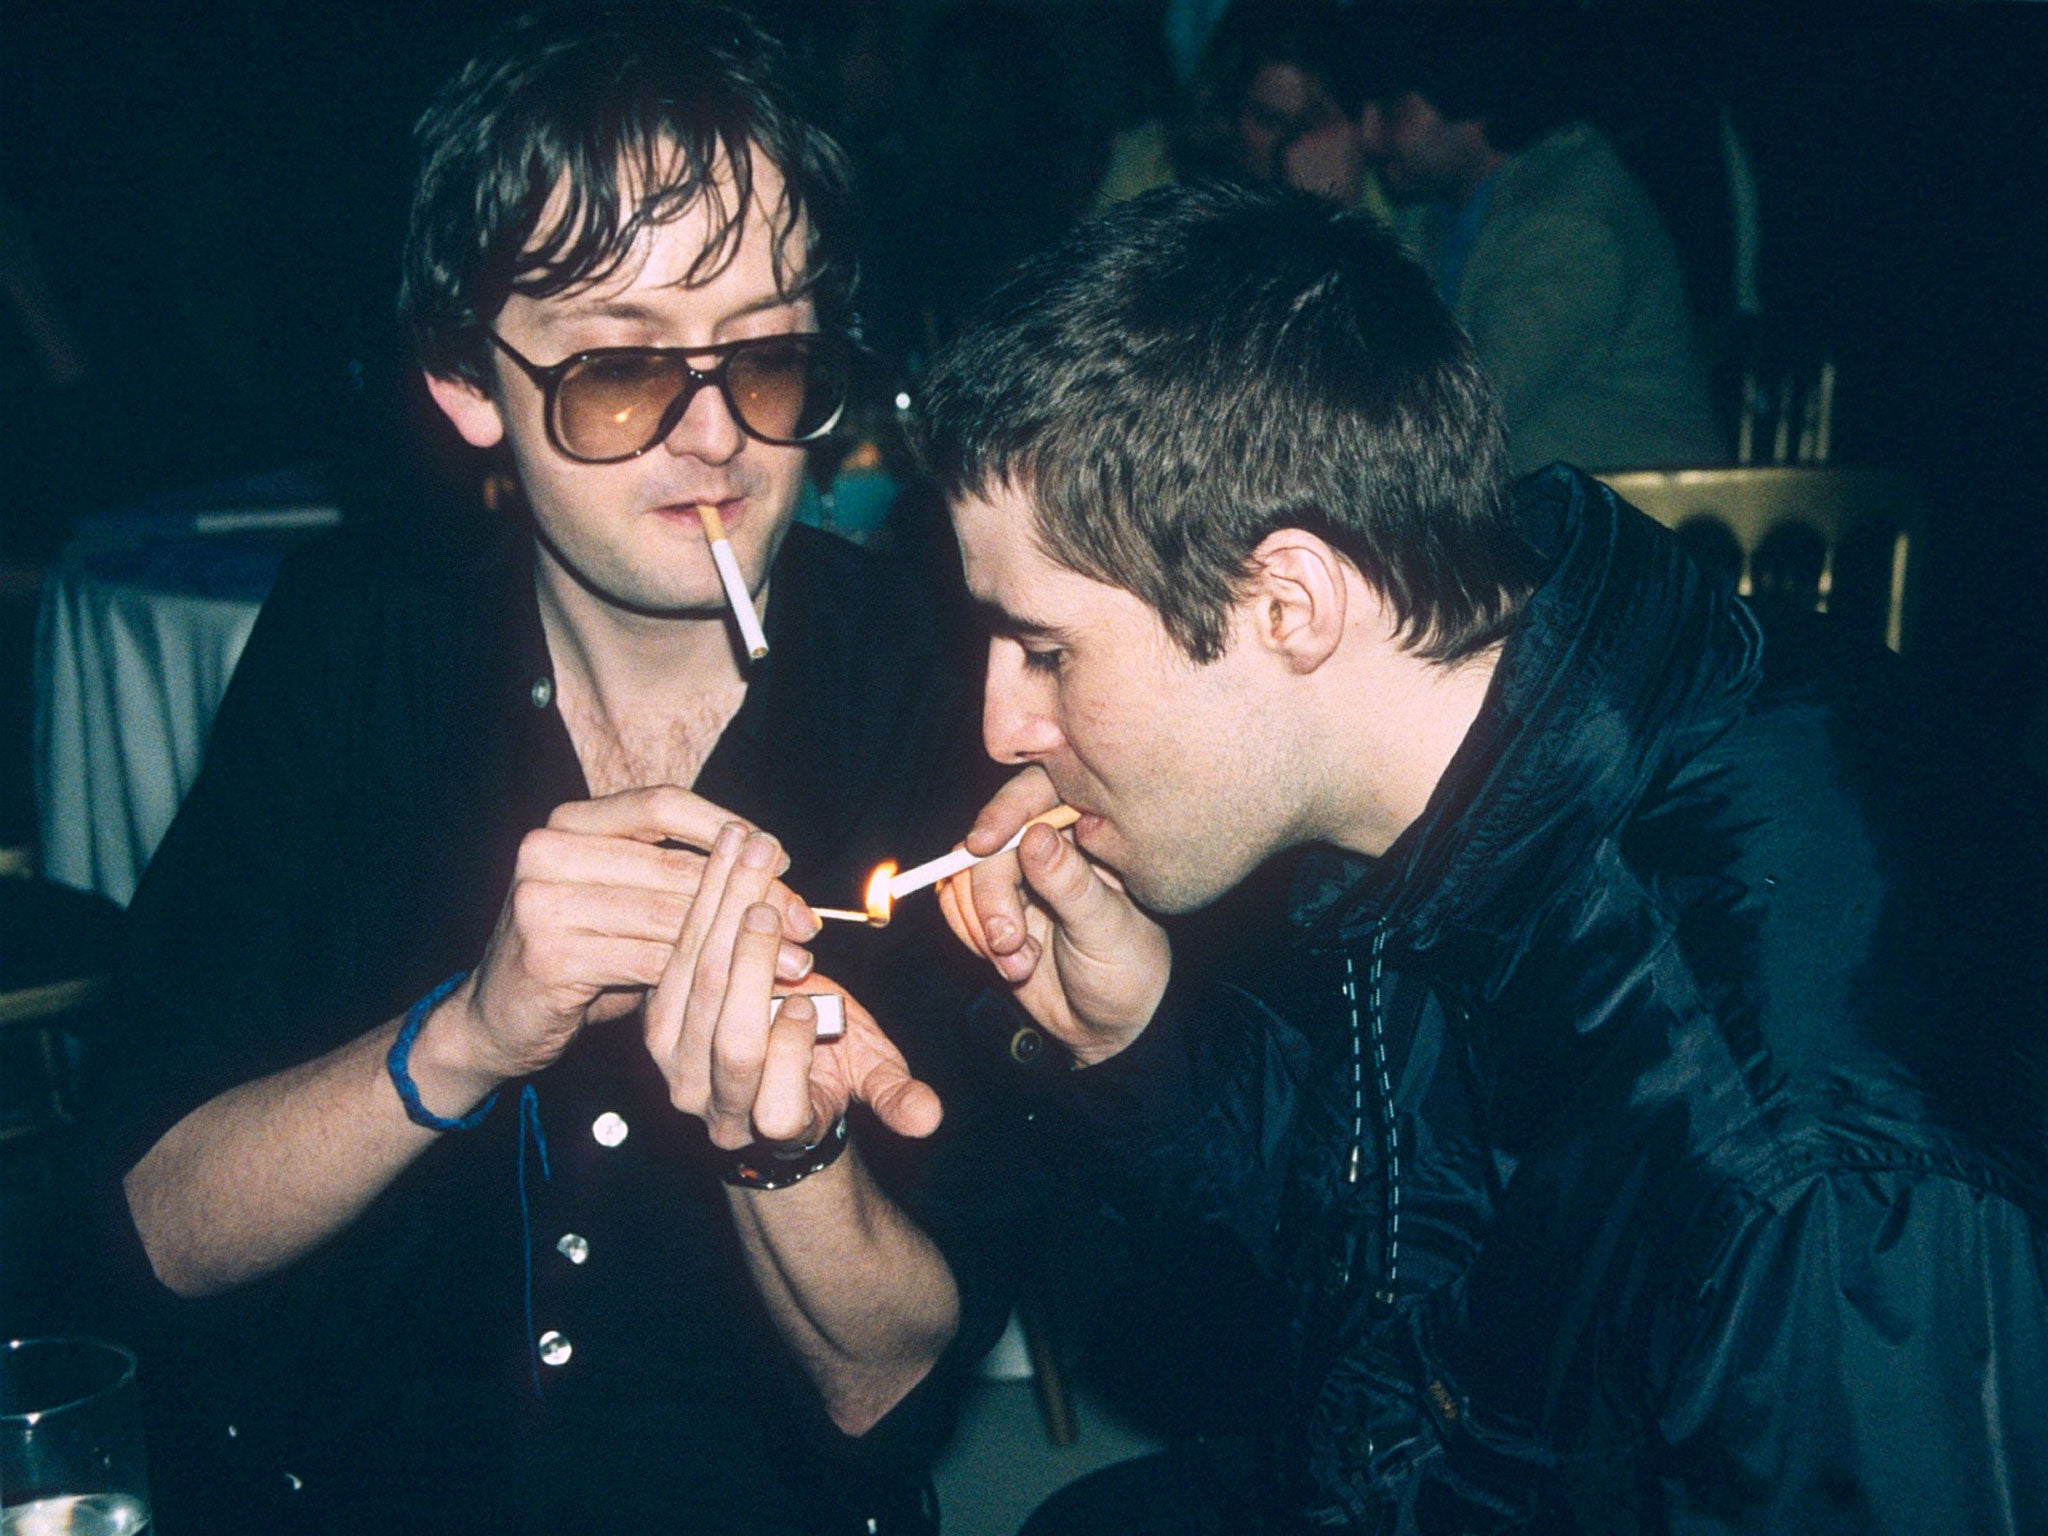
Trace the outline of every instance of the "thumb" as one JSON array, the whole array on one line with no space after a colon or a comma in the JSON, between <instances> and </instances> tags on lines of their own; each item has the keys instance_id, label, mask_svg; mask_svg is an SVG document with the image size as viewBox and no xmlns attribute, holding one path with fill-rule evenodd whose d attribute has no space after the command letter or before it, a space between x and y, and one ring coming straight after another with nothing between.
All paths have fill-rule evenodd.
<instances>
[{"instance_id":1,"label":"thumb","mask_svg":"<svg viewBox=\"0 0 2048 1536\"><path fill-rule=\"evenodd\" d=\"M910 1075L901 1059L878 1058L871 1063L854 1085L856 1097L867 1104L884 1126L901 1137L922 1138L934 1133L943 1118L943 1106L935 1089Z\"/></svg>"}]
</instances>

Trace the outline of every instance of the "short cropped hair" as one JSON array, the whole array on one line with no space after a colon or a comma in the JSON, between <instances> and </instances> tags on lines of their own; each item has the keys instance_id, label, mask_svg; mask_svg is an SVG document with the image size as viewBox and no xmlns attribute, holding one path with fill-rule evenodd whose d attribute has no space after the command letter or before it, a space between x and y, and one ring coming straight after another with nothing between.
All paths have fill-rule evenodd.
<instances>
[{"instance_id":1,"label":"short cropped hair","mask_svg":"<svg viewBox=\"0 0 2048 1536\"><path fill-rule=\"evenodd\" d=\"M1311 195L1275 188L1207 185L1161 189L1113 208L1020 268L936 363L923 391L919 446L948 500L1010 489L1030 496L1042 549L1061 565L1139 596L1195 661L1213 661L1226 647L1226 622L1261 540L1282 527L1313 531L1352 560L1398 615L1404 646L1430 660L1453 662L1503 638L1534 581L1533 558L1507 510L1505 441L1497 403L1473 353L1422 270L1369 215L1339 211Z\"/></svg>"},{"instance_id":2,"label":"short cropped hair","mask_svg":"<svg viewBox=\"0 0 2048 1536\"><path fill-rule=\"evenodd\" d=\"M485 332L512 293L544 298L600 282L620 268L642 230L680 217L700 199L710 200L712 238L690 274L692 281L713 276L737 252L752 191L751 145L783 175L785 196L768 214L776 236L776 276L792 297L808 293L825 328L850 328L854 273L848 224L850 175L843 152L798 109L782 49L741 11L683 0L584 0L532 11L504 26L444 88L414 129L421 158L403 264L399 309L416 357L429 372L481 385L487 377ZM782 243L801 219L808 233L801 272L786 270Z\"/></svg>"}]
</instances>

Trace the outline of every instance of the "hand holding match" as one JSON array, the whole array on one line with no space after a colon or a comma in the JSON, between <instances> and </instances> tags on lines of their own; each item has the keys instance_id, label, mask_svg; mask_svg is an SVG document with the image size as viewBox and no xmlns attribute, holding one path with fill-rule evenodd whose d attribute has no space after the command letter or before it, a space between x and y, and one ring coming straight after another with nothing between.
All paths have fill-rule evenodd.
<instances>
[{"instance_id":1,"label":"hand holding match","mask_svg":"<svg viewBox=\"0 0 2048 1536\"><path fill-rule=\"evenodd\" d=\"M964 847L898 874L892 862L878 866L870 877L865 895L864 911L815 907L811 909L821 919L860 922L879 927L889 923L896 899L935 884L991 858L1015 850L1031 827L1043 825L1057 830L1075 824L1083 813L1064 803L1030 819L1000 847L987 855L974 855Z\"/></svg>"},{"instance_id":2,"label":"hand holding match","mask_svg":"<svg viewBox=\"0 0 2048 1536\"><path fill-rule=\"evenodd\" d=\"M768 654L768 643L715 504L704 502L695 508L728 601L751 659L760 660Z\"/></svg>"}]
</instances>

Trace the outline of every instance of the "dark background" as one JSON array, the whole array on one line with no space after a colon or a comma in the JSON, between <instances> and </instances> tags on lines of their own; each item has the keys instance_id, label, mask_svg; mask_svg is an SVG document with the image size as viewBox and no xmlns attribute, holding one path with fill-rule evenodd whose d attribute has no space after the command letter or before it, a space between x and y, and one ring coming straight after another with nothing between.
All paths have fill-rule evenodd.
<instances>
[{"instance_id":1,"label":"dark background","mask_svg":"<svg viewBox=\"0 0 2048 1536\"><path fill-rule=\"evenodd\" d=\"M403 367L391 314L415 114L506 5L467 0L410 7L320 0L71 0L62 6L9 2L0 13L0 195L25 230L88 365L80 384L55 392L36 371L12 315L0 317L0 559L27 581L81 513L232 475L301 464L324 470L355 517L416 517L452 479L453 451ZM1572 68L1604 117L1655 144L1659 132L1719 101L1734 106L1761 184L1767 324L1839 359L1836 459L1907 468L1933 492L1932 592L1921 658L1994 734L2015 738L2043 685L2037 616L2047 570L2040 356L2048 6L1731 7L1700 10L1589 8L1596 42ZM1087 202L1114 130L1156 110L1166 86L1156 5L819 2L760 7L808 70L817 109L854 146L865 184L870 331L907 372L1005 261L1055 235ZM1674 150L1656 187L1682 236L1713 197ZM9 668L0 733L20 741L22 672Z\"/></svg>"}]
</instances>

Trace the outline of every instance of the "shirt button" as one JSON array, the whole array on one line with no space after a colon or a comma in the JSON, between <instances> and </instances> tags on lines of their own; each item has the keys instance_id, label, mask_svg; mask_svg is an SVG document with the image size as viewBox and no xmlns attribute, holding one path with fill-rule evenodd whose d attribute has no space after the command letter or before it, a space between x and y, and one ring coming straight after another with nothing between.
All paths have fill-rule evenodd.
<instances>
[{"instance_id":1,"label":"shirt button","mask_svg":"<svg viewBox=\"0 0 2048 1536\"><path fill-rule=\"evenodd\" d=\"M543 676L533 682L530 692L531 703L535 709L545 709L551 703L553 695L553 686L551 678Z\"/></svg>"},{"instance_id":2,"label":"shirt button","mask_svg":"<svg viewBox=\"0 0 2048 1536\"><path fill-rule=\"evenodd\" d=\"M615 1112L605 1112L596 1118L591 1127L592 1136L602 1147L613 1148L619 1146L629 1135L629 1127L624 1118Z\"/></svg>"},{"instance_id":3,"label":"shirt button","mask_svg":"<svg viewBox=\"0 0 2048 1536\"><path fill-rule=\"evenodd\" d=\"M589 1257L590 1246L587 1240L579 1234L571 1232L563 1235L557 1242L556 1249L574 1265L583 1265Z\"/></svg>"},{"instance_id":4,"label":"shirt button","mask_svg":"<svg viewBox=\"0 0 2048 1536\"><path fill-rule=\"evenodd\" d=\"M1027 1026L1019 1028L1012 1036L1009 1047L1010 1056L1020 1064L1028 1064L1038 1058L1043 1045L1043 1036L1035 1029Z\"/></svg>"},{"instance_id":5,"label":"shirt button","mask_svg":"<svg viewBox=\"0 0 2048 1536\"><path fill-rule=\"evenodd\" d=\"M550 1330L541 1335L538 1341L538 1351L542 1363L551 1367L558 1367L567 1364L574 1350L570 1341L558 1331Z\"/></svg>"}]
</instances>

